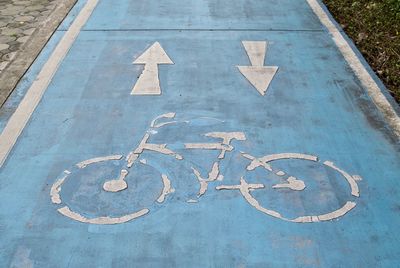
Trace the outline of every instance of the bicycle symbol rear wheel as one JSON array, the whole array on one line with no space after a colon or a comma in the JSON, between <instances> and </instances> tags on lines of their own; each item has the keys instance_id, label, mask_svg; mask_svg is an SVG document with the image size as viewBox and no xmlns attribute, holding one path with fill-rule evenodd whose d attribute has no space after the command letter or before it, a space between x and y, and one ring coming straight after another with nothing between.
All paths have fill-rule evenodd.
<instances>
[{"instance_id":1,"label":"bicycle symbol rear wheel","mask_svg":"<svg viewBox=\"0 0 400 268\"><path fill-rule=\"evenodd\" d=\"M215 188L218 190L239 190L242 195L249 204L258 210L270 216L291 222L302 223L307 223L324 221L328 221L342 217L356 206L355 202L349 200L337 208L322 214L297 216L298 217L291 218L283 215L282 213L275 209L269 209L260 204L260 202L255 196L256 190L266 189L265 185L261 183L248 183L244 177L242 177L239 185L222 185ZM326 161L321 163L316 156L297 153L284 153L280 154L268 155L260 158L256 158L247 154L242 154L246 158L252 160L250 164L246 168L247 172L252 171L258 168L261 168L269 172L282 176L286 173L281 170L274 170L271 164L275 161L284 160L297 160L320 164L336 173L338 177L344 179L348 186L350 196L357 198L360 196L357 182L360 178L356 176L352 176L329 161ZM304 182L296 177L290 176L287 180L287 182L282 184L277 184L271 187L273 189L279 189L283 188L288 191L300 191L304 190L306 186Z\"/></svg>"}]
</instances>

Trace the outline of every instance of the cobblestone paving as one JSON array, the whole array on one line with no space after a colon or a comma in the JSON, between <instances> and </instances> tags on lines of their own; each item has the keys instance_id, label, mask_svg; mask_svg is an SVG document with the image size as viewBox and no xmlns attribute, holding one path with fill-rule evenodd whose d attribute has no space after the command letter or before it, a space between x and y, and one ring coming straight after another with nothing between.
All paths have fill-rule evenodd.
<instances>
[{"instance_id":1,"label":"cobblestone paving","mask_svg":"<svg viewBox=\"0 0 400 268\"><path fill-rule=\"evenodd\" d=\"M18 51L28 40L34 32L48 16L56 6L57 2L63 0L0 0L0 73L15 56Z\"/></svg>"}]
</instances>

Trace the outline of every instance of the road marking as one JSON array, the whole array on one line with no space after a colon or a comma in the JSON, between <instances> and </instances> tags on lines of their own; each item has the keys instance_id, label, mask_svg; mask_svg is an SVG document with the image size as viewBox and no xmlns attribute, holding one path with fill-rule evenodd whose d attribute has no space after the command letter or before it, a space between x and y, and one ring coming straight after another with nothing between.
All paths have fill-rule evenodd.
<instances>
[{"instance_id":1,"label":"road marking","mask_svg":"<svg viewBox=\"0 0 400 268\"><path fill-rule=\"evenodd\" d=\"M160 81L158 75L158 64L174 64L165 51L158 42L156 42L132 63L134 64L145 64L144 69L134 86L131 95L161 95Z\"/></svg>"},{"instance_id":2,"label":"road marking","mask_svg":"<svg viewBox=\"0 0 400 268\"><path fill-rule=\"evenodd\" d=\"M107 217L88 218L70 210L69 207L65 206L57 210L59 213L65 216L80 222L85 223L104 225L113 224L118 224L127 222L142 216L146 215L150 211L147 209L143 209L134 213L122 216L123 217L111 217L105 216Z\"/></svg>"},{"instance_id":3,"label":"road marking","mask_svg":"<svg viewBox=\"0 0 400 268\"><path fill-rule=\"evenodd\" d=\"M62 185L69 174L65 174L64 177L56 181L51 188L50 194L52 202L52 203L57 204L61 204L61 202L62 202L59 194L61 190L61 185Z\"/></svg>"},{"instance_id":4,"label":"road marking","mask_svg":"<svg viewBox=\"0 0 400 268\"><path fill-rule=\"evenodd\" d=\"M278 66L264 66L265 54L266 56L267 42L265 41L241 41L244 47L251 63L251 66L237 66L237 67L244 77L256 88L259 93L263 96L267 90L278 69Z\"/></svg>"},{"instance_id":5,"label":"road marking","mask_svg":"<svg viewBox=\"0 0 400 268\"><path fill-rule=\"evenodd\" d=\"M163 114L159 116L158 116L152 121L150 126L155 128L159 128L166 124L174 122L174 123L178 121L167 122L163 123L159 123L157 122L161 119L172 119L174 118L176 114L174 112L170 112L170 113Z\"/></svg>"},{"instance_id":6,"label":"road marking","mask_svg":"<svg viewBox=\"0 0 400 268\"><path fill-rule=\"evenodd\" d=\"M171 185L171 182L166 174L162 174L162 178L163 184L164 186L161 194L157 200L158 203L163 203L165 200L165 198L167 195L172 193L176 191L175 190Z\"/></svg>"},{"instance_id":7,"label":"road marking","mask_svg":"<svg viewBox=\"0 0 400 268\"><path fill-rule=\"evenodd\" d=\"M117 179L113 179L106 181L103 185L103 190L107 192L117 192L122 191L128 188L128 185L126 181L125 180L126 176L130 173L125 169L123 169L120 171L120 175Z\"/></svg>"},{"instance_id":8,"label":"road marking","mask_svg":"<svg viewBox=\"0 0 400 268\"><path fill-rule=\"evenodd\" d=\"M249 171L251 171L259 167L263 167L268 170L272 172L272 169L269 163L270 162L277 160L286 159L300 159L312 161L316 162L318 161L318 157L310 155L295 153L286 153L274 154L265 156L258 158L257 158L245 153L242 153L243 156L248 159L253 161L245 168Z\"/></svg>"},{"instance_id":9,"label":"road marking","mask_svg":"<svg viewBox=\"0 0 400 268\"><path fill-rule=\"evenodd\" d=\"M265 41L242 41L242 43L246 51L252 65L253 66L263 66L265 58L267 46L267 42Z\"/></svg>"},{"instance_id":10,"label":"road marking","mask_svg":"<svg viewBox=\"0 0 400 268\"><path fill-rule=\"evenodd\" d=\"M131 168L135 161L139 158L140 154L142 154L144 150L147 150L160 153L162 154L174 156L177 160L182 160L183 158L182 156L173 151L168 148L167 149L167 144L155 144L149 143L147 142L150 137L150 133L146 133L142 139L138 146L135 150L130 152L127 157L127 168Z\"/></svg>"},{"instance_id":11,"label":"road marking","mask_svg":"<svg viewBox=\"0 0 400 268\"><path fill-rule=\"evenodd\" d=\"M275 75L278 69L278 67L273 66L269 67L263 66L237 66L239 70L242 74L257 90L262 96L264 96L268 88L270 83Z\"/></svg>"},{"instance_id":12,"label":"road marking","mask_svg":"<svg viewBox=\"0 0 400 268\"><path fill-rule=\"evenodd\" d=\"M341 174L347 181L350 186L351 190L351 194L356 197L360 197L360 193L357 182L356 181L354 178L344 171L337 167L336 167L334 163L330 161L325 161L323 164L335 170Z\"/></svg>"},{"instance_id":13,"label":"road marking","mask_svg":"<svg viewBox=\"0 0 400 268\"><path fill-rule=\"evenodd\" d=\"M119 160L124 156L122 155L109 155L111 156L97 157L85 160L76 164L77 167L82 169L91 164L105 161L114 160Z\"/></svg>"},{"instance_id":14,"label":"road marking","mask_svg":"<svg viewBox=\"0 0 400 268\"><path fill-rule=\"evenodd\" d=\"M298 223L310 223L324 221L329 221L343 216L351 210L356 206L356 202L347 201L343 206L336 210L332 212L325 214L318 215L302 216L292 219L286 218L276 211L269 209L265 208L251 195L251 191L265 188L265 185L261 184L251 184L246 181L242 176L239 185L221 185L214 188L217 190L239 190L242 195L249 204L258 210L266 214L277 218L286 221Z\"/></svg>"},{"instance_id":15,"label":"road marking","mask_svg":"<svg viewBox=\"0 0 400 268\"><path fill-rule=\"evenodd\" d=\"M396 135L400 138L400 118L395 111L392 106L382 92L379 87L360 60L338 29L331 20L326 12L320 5L317 0L307 0L308 3L321 22L328 30L331 35L333 40L337 46L347 62L362 84L366 89L368 94L377 107L381 111Z\"/></svg>"},{"instance_id":16,"label":"road marking","mask_svg":"<svg viewBox=\"0 0 400 268\"><path fill-rule=\"evenodd\" d=\"M197 149L222 150L217 159L213 164L207 178L203 178L197 168L191 167L191 168L199 183L200 187L197 197L198 199L207 192L210 181L211 182L224 180L224 176L220 171L220 162L225 156L226 151L231 151L235 148L231 145L232 140L246 141L246 134L242 132L210 132L203 135L211 138L222 139L221 143L184 143L185 149ZM301 216L293 219L285 218L277 211L265 208L250 194L253 190L265 188L265 184L248 184L242 175L239 185L221 185L214 188L217 190L239 190L248 203L260 211L266 214L286 221L302 223L307 223L331 220L342 216L355 207L357 203L348 201L346 204L334 211L326 214ZM91 224L117 224L126 222L145 215L151 211L146 208L136 212L118 217L103 216L99 217L87 217L70 209L67 203L57 210L59 213L74 220ZM287 174L281 170L274 171L269 163L276 160L289 159L306 160L308 161L319 162L318 157L299 153L284 153L268 155L258 158L242 152L242 156L252 161L245 169L249 171L262 167L280 176ZM177 160L182 160L177 154L166 148L167 144L156 144L148 143L151 134L146 133L135 150L126 158L128 168L130 168L145 150L149 150L163 154L174 155ZM103 190L110 192L118 192L125 189L129 186L125 180L129 170L121 169L119 178L108 181L103 184ZM344 177L350 185L351 193L354 197L360 197L357 181L361 179L359 176L352 176L334 165L332 162L324 161L324 165L333 169ZM72 172L65 170L62 178L55 181L51 188L50 193L51 200L53 204L60 205L63 203L60 193L63 185ZM306 188L305 182L290 175L285 183L272 185L273 189L285 188L300 192ZM112 155L114 156L98 157L94 158L75 164L80 169L85 168L89 165L107 161L121 161L122 155ZM165 174L161 174L164 187L156 202L163 203L167 195L176 191L172 188L170 179ZM176 113L167 113L156 117L151 123L151 127L158 125L157 121L161 119L173 119ZM197 202L193 198L187 201L190 203ZM84 172L83 176L92 176L90 173ZM144 159L138 160L143 164L147 163ZM105 174L102 174L103 179Z\"/></svg>"},{"instance_id":17,"label":"road marking","mask_svg":"<svg viewBox=\"0 0 400 268\"><path fill-rule=\"evenodd\" d=\"M205 179L201 177L201 176L200 172L196 169L192 167L191 168L198 181L200 185L200 189L198 194L197 196L198 198L205 194L208 188L208 183L211 182L218 180L219 181L223 180L223 176L224 175L220 174L219 166L219 162L214 162L214 163L211 170L208 175L208 178Z\"/></svg>"},{"instance_id":18,"label":"road marking","mask_svg":"<svg viewBox=\"0 0 400 268\"><path fill-rule=\"evenodd\" d=\"M292 176L291 176L287 179L287 183L277 184L276 184L271 187L275 189L280 188L286 188L297 191L301 191L305 189L306 187L304 181L298 179Z\"/></svg>"},{"instance_id":19,"label":"road marking","mask_svg":"<svg viewBox=\"0 0 400 268\"><path fill-rule=\"evenodd\" d=\"M30 118L41 99L48 86L62 61L65 57L78 35L81 29L85 24L95 8L97 6L98 0L88 0L72 24L66 32L56 47L29 89L14 113L3 130L0 136L0 168L2 166Z\"/></svg>"}]
</instances>

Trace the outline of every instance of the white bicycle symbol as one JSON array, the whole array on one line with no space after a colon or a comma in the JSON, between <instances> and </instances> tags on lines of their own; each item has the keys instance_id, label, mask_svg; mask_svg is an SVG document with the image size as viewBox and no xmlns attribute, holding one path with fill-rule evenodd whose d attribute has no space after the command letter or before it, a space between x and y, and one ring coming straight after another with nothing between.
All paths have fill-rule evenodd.
<instances>
[{"instance_id":1,"label":"white bicycle symbol","mask_svg":"<svg viewBox=\"0 0 400 268\"><path fill-rule=\"evenodd\" d=\"M166 125L178 123L174 121L175 113L168 113L159 116L152 121L150 128L144 136L137 147L124 158L123 155L111 155L89 159L76 164L72 171L65 170L61 177L52 185L50 193L52 203L59 205L58 212L67 217L80 222L92 224L115 224L124 223L145 215L151 211L148 207L141 207L120 215L89 216L85 213L79 212L70 208L61 198L61 192L65 184L73 174L83 180L91 179L95 185L100 183L99 191L103 194L120 194L129 188L126 178L132 171L142 168L149 167L147 160L142 157L143 152L152 152L170 156L179 161L183 160L183 156L168 148L166 144L149 143L152 133ZM245 172L260 169L286 179L283 183L273 184L272 189L284 189L292 191L302 191L307 187L304 181L288 174L284 171L273 167L275 161L292 159L304 161L308 163L319 163L335 172L348 183L350 196L360 197L357 181L362 179L358 176L352 176L336 166L331 161L320 162L316 156L299 153L285 153L268 155L260 157L253 156L247 153L241 152L241 156L249 161ZM308 223L333 220L346 214L357 205L354 201L347 201L332 211L315 215L306 215L293 218L287 217L275 210L263 207L254 196L257 190L266 188L265 184L259 183L250 183L242 176L239 184L231 185L220 184L214 188L219 191L226 190L239 191L246 201L253 207L261 212L282 220L298 223ZM210 138L219 139L219 142L207 143L184 143L184 149L191 150L216 150L220 152L213 164L207 178L203 178L196 167L191 168L200 185L197 198L203 196L207 191L209 183L223 181L224 177L220 170L220 164L227 152L231 152L235 149L231 144L233 140L245 141L247 136L242 132L209 132L204 135ZM168 195L174 192L170 179L167 175L157 170L161 187L154 190L159 193L156 200L151 199L152 203L163 203ZM109 166L119 166L119 177L110 179L97 172L102 166L106 171ZM84 173L91 168L90 174ZM140 178L135 178L136 182Z\"/></svg>"}]
</instances>

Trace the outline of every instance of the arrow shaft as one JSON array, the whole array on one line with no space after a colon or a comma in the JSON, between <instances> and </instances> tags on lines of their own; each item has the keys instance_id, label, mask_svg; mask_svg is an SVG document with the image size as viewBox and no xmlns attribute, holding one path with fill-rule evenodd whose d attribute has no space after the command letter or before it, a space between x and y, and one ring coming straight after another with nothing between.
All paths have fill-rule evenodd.
<instances>
[{"instance_id":1,"label":"arrow shaft","mask_svg":"<svg viewBox=\"0 0 400 268\"><path fill-rule=\"evenodd\" d=\"M149 75L154 75L158 77L158 64L156 63L147 63L146 65L145 63L144 72L146 72L146 70Z\"/></svg>"},{"instance_id":2,"label":"arrow shaft","mask_svg":"<svg viewBox=\"0 0 400 268\"><path fill-rule=\"evenodd\" d=\"M142 73L139 77L131 93L133 95L160 95L161 93L160 85L158 75L158 67L157 63L149 63L145 64L144 69Z\"/></svg>"},{"instance_id":3,"label":"arrow shaft","mask_svg":"<svg viewBox=\"0 0 400 268\"><path fill-rule=\"evenodd\" d=\"M158 76L158 65L155 63L147 63L149 64L145 64L144 69L142 73L139 78L139 80L141 79L145 81L151 81L156 82L154 81L159 81Z\"/></svg>"}]
</instances>

